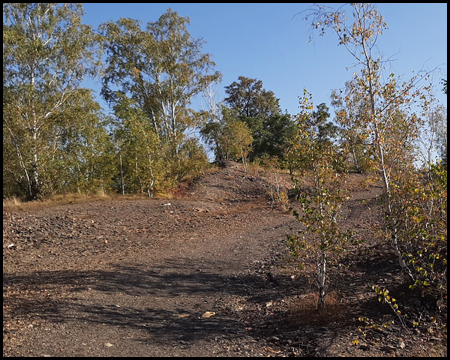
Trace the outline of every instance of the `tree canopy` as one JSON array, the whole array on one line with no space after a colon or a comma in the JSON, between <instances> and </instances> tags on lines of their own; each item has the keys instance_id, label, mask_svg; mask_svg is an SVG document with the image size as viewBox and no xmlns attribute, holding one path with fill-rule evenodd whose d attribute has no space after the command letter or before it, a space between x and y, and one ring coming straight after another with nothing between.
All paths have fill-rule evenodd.
<instances>
[{"instance_id":1,"label":"tree canopy","mask_svg":"<svg viewBox=\"0 0 450 360\"><path fill-rule=\"evenodd\" d=\"M263 88L263 84L261 80L253 79L242 76L239 76L238 80L227 86L225 86L225 91L228 96L223 101L231 108L237 111L238 115L242 118L247 118L268 117L268 116L281 113L281 110L279 104L279 100L272 91L267 91Z\"/></svg>"},{"instance_id":2,"label":"tree canopy","mask_svg":"<svg viewBox=\"0 0 450 360\"><path fill-rule=\"evenodd\" d=\"M279 104L279 100L272 91L268 91L263 88L263 84L261 80L253 79L240 76L237 81L225 87L225 91L228 96L224 99L224 103L230 107L235 113L237 118L245 123L252 132L253 144L249 157L252 161L265 155L276 156L282 159L288 143L292 139L295 126L294 122L289 114L282 114Z\"/></svg>"},{"instance_id":3,"label":"tree canopy","mask_svg":"<svg viewBox=\"0 0 450 360\"><path fill-rule=\"evenodd\" d=\"M156 22L149 22L145 30L141 30L141 21L122 18L115 22L109 22L100 26L107 57L105 75L103 79L102 96L114 107L118 107L125 98L121 94L133 100L145 113L159 139L170 144L176 154L179 149L186 130L194 128L197 124L193 122L194 118L189 107L194 96L200 93L212 83L221 80L220 71L211 72L215 65L210 55L201 52L203 39L192 39L186 27L190 22L189 18L180 16L169 8Z\"/></svg>"},{"instance_id":4,"label":"tree canopy","mask_svg":"<svg viewBox=\"0 0 450 360\"><path fill-rule=\"evenodd\" d=\"M81 19L84 13L81 4L4 3L3 7L4 20L3 33L3 137L5 146L4 151L4 192L8 195L20 195L30 200L61 190L77 189L84 178L93 176L108 177L100 170L95 175L91 171L100 157L106 155L108 145L105 129L101 124L100 107L94 100L90 90L81 88L81 81L87 76L94 76L98 73L101 51L95 34L90 26L81 24ZM99 149L92 151L87 149L94 144L99 145Z\"/></svg>"},{"instance_id":5,"label":"tree canopy","mask_svg":"<svg viewBox=\"0 0 450 360\"><path fill-rule=\"evenodd\" d=\"M126 134L123 144L129 144L124 148L119 147L123 158L121 172L125 161L127 165L125 170L132 183L141 184L137 188L151 193L153 187L179 180L191 169L198 168L198 160L206 164L207 160L206 155L198 142L189 134L200 127L199 118L190 107L193 97L202 92L213 82L218 82L221 78L220 72L212 70L215 65L209 54L202 52L203 39L192 39L187 29L190 20L169 9L155 22L149 22L145 30L141 30L141 21L122 18L115 22L111 21L100 26L104 46L106 50L106 68L102 83L102 96L113 107L117 120L115 128L119 138ZM130 139L136 139L131 148ZM137 158L142 158L143 164Z\"/></svg>"}]
</instances>

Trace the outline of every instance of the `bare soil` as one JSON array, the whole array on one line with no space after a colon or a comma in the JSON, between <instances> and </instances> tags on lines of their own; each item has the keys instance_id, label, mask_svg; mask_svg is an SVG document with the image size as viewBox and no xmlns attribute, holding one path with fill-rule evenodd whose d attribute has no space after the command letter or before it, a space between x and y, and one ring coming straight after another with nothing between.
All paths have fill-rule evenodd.
<instances>
[{"instance_id":1,"label":"bare soil","mask_svg":"<svg viewBox=\"0 0 450 360\"><path fill-rule=\"evenodd\" d=\"M293 184L287 174L277 176L257 171L244 172L240 164L229 162L226 166L180 186L173 199L114 200L67 204L26 211L3 211L3 356L429 356L447 356L446 337L426 321L432 316L446 323L446 313L438 313L436 300L420 296L404 286L396 259L378 231L381 215L376 200L381 191L379 187L364 183L364 175L352 174L349 181L353 188L352 199L345 204L343 220L345 226L354 226L357 238L366 240L363 245L349 249L342 259L343 267L330 267L328 306L321 314L315 308L314 267L300 271L287 262L286 234L295 232L301 226L290 212L273 203L269 190L278 185L292 193ZM389 307L378 302L376 294L369 287L373 284L389 288L405 313L425 319L423 327L405 330ZM365 328L359 317L368 317L381 324L389 322L391 326L379 329L366 329L366 336L357 328ZM291 195L290 206L298 206Z\"/></svg>"}]
</instances>

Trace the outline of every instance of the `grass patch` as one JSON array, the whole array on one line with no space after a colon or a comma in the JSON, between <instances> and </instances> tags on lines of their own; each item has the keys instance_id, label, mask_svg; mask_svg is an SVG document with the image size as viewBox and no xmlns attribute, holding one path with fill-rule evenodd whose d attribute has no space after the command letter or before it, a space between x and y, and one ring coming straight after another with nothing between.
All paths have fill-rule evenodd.
<instances>
[{"instance_id":1,"label":"grass patch","mask_svg":"<svg viewBox=\"0 0 450 360\"><path fill-rule=\"evenodd\" d=\"M127 200L133 200L147 198L146 194L142 195L134 195L128 194L124 195L118 194L107 194L103 191L96 194L86 194L74 193L53 195L40 200L25 202L16 197L9 198L3 200L3 211L9 212L22 211L27 211L51 207L68 204L98 201Z\"/></svg>"}]
</instances>

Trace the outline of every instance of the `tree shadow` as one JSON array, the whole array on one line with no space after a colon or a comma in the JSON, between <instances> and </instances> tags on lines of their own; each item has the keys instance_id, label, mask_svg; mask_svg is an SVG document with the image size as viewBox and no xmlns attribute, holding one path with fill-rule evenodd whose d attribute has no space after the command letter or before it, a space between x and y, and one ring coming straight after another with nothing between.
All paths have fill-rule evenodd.
<instances>
[{"instance_id":1,"label":"tree shadow","mask_svg":"<svg viewBox=\"0 0 450 360\"><path fill-rule=\"evenodd\" d=\"M134 340L142 343L173 344L181 341L192 347L196 341L219 337L238 338L250 336L257 340L268 339L274 336L291 340L303 349L303 354L315 354L326 353L326 349L337 339L337 334L346 328L358 326L349 317L340 323L307 324L303 326L286 320L292 315L287 311L275 313L259 314L251 326L251 330L246 329L249 325L242 321L242 315L255 315L255 308L266 310L266 302L279 301L284 298L311 291L307 279L300 276L293 280L287 275L268 276L268 272L234 274L228 263L217 260L196 264L189 258L176 257L165 259L153 265L128 263L114 264L112 270L73 270L35 271L25 275L3 273L4 299L8 311L4 313L4 321L10 318L23 319L36 318L55 323L83 322L87 324L96 324L135 330ZM216 299L228 296L242 296L252 310L244 310L237 314L231 310L210 308L210 304L202 304L202 299ZM383 307L374 299L363 299L358 307L362 312L371 314L389 312L387 307ZM118 295L133 297L144 297L148 304L132 305L120 303ZM375 275L375 270L363 263L357 263L358 267L364 268L368 277ZM47 296L51 291L70 292L69 296ZM207 319L202 316L206 310L217 312ZM163 304L175 298L184 299L181 303ZM380 270L380 263L375 267ZM96 293L102 294L96 298Z\"/></svg>"},{"instance_id":2,"label":"tree shadow","mask_svg":"<svg viewBox=\"0 0 450 360\"><path fill-rule=\"evenodd\" d=\"M209 263L202 261L201 268L193 265L190 259L175 258L165 259L165 263L149 267L142 264L116 264L111 271L98 270L76 271L72 270L36 271L26 275L3 274L4 298L8 311L4 313L4 320L44 319L54 323L86 322L92 324L105 324L109 326L129 328L146 332L151 336L138 339L143 342L149 341L162 343L177 341L193 342L197 339L212 338L219 335L235 336L245 330L245 326L229 312L219 311L209 318L203 317L206 305L202 304L202 299L220 298L224 295L246 296L252 287L260 287L264 281L257 275L224 275L213 269L219 267L226 268L227 264L216 261ZM148 306L142 306L142 300L139 306L117 305L119 295L126 295L148 299ZM165 304L177 297L184 299L183 305ZM60 296L56 294L68 291L70 296ZM96 298L98 292L103 293ZM47 296L54 291L53 296Z\"/></svg>"}]
</instances>

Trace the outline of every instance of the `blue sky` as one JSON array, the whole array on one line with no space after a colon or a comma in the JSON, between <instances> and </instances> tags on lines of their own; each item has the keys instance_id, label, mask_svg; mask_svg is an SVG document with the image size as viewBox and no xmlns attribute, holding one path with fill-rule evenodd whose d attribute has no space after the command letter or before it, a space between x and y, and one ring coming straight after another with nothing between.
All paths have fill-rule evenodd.
<instances>
[{"instance_id":1,"label":"blue sky","mask_svg":"<svg viewBox=\"0 0 450 360\"><path fill-rule=\"evenodd\" d=\"M217 87L217 101L223 100L225 96L224 87L237 80L240 75L261 80L265 89L273 91L280 100L281 108L291 114L298 114L298 97L305 87L312 94L315 105L325 102L330 107L330 96L332 89L340 89L352 76L352 70L345 70L356 62L343 46L338 46L337 37L331 32L322 37L315 33L313 42L308 43L310 24L304 20L304 14L297 14L313 5L302 3L268 3L260 4L238 3L122 3L101 4L83 3L85 14L83 22L97 28L100 23L125 17L142 20L144 26L149 22L155 22L169 7L180 15L190 17L191 22L187 29L193 38L203 38L206 42L203 46L203 51L211 54L217 70L223 74L223 80ZM436 96L441 103L446 104L448 98L441 92L440 78L447 78L447 3L421 3L417 4L383 3L377 5L379 13L383 16L388 26L383 35L378 38L378 48L383 57L392 59L390 71L407 79L422 68L431 70L438 67L432 78L436 88ZM88 81L84 85L100 92L99 83ZM200 109L200 98L193 103L195 108Z\"/></svg>"}]
</instances>

